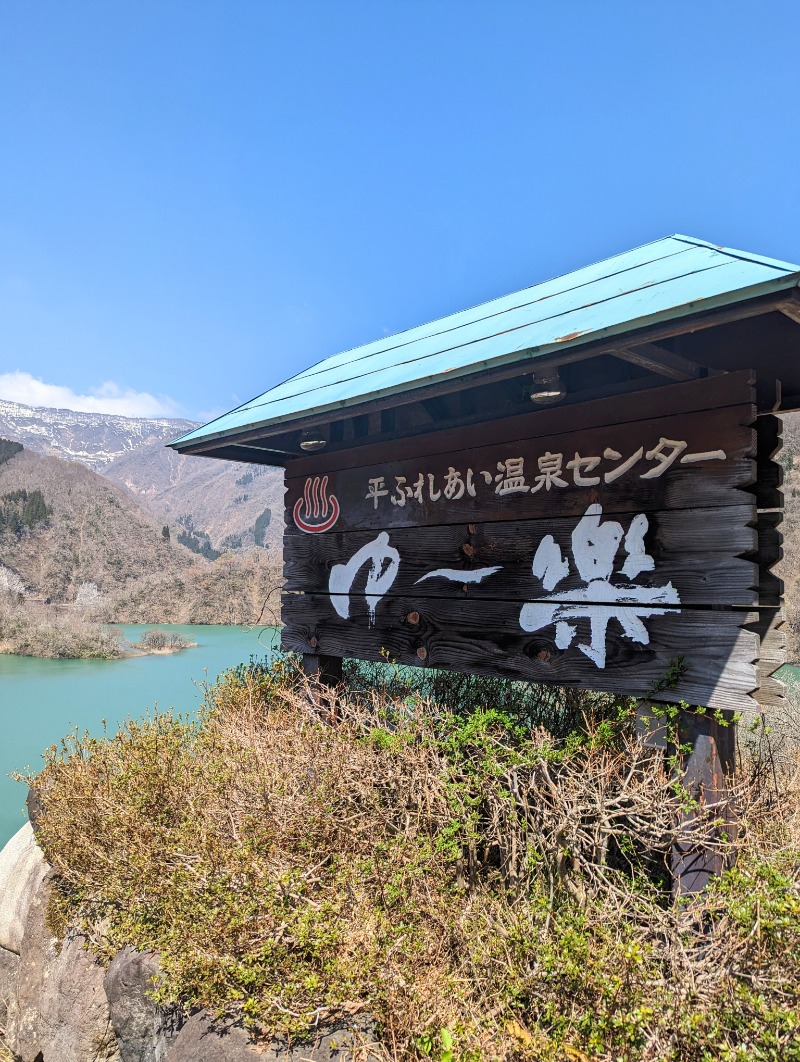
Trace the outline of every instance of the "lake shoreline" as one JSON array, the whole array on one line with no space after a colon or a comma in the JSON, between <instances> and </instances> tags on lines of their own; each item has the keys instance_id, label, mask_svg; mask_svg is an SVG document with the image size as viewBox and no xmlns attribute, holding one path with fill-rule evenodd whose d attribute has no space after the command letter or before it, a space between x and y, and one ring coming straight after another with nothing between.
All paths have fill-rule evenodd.
<instances>
[{"instance_id":1,"label":"lake shoreline","mask_svg":"<svg viewBox=\"0 0 800 1062\"><path fill-rule=\"evenodd\" d=\"M258 638L259 629L233 625L140 625L114 625L111 631L130 646L138 642L145 631L157 627L195 644L188 651L135 653L112 658L57 659L7 654L0 655L0 720L5 738L0 744L0 847L25 822L25 787L7 777L14 771L39 770L45 748L77 730L100 736L106 731L113 733L126 718L141 718L162 710L193 714L201 708L207 686L214 683L219 674L251 659L270 656L279 640L273 629Z\"/></svg>"}]
</instances>

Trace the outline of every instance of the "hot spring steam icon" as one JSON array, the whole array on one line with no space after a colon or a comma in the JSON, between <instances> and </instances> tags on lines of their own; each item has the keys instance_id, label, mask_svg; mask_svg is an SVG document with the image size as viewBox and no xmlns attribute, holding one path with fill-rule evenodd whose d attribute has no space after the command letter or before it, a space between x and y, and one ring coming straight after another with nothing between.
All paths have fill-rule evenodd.
<instances>
[{"instance_id":1,"label":"hot spring steam icon","mask_svg":"<svg viewBox=\"0 0 800 1062\"><path fill-rule=\"evenodd\" d=\"M330 530L336 523L340 514L340 507L337 498L327 492L328 476L307 477L302 497L297 500L293 509L293 516L296 526L302 531L309 534L317 534Z\"/></svg>"}]
</instances>

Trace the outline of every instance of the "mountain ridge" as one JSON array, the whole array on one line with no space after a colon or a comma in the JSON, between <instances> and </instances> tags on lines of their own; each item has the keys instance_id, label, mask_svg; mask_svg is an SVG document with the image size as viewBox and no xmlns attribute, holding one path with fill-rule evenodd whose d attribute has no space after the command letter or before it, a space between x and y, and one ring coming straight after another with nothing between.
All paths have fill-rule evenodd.
<instances>
[{"instance_id":1,"label":"mountain ridge","mask_svg":"<svg viewBox=\"0 0 800 1062\"><path fill-rule=\"evenodd\" d=\"M257 544L279 552L283 490L283 471L272 467L180 456L165 445L198 424L181 418L138 418L25 405L0 398L0 437L20 442L27 450L81 464L130 493L158 521L169 526L194 549L245 551Z\"/></svg>"},{"instance_id":2,"label":"mountain ridge","mask_svg":"<svg viewBox=\"0 0 800 1062\"><path fill-rule=\"evenodd\" d=\"M154 438L169 440L197 426L197 422L179 418L140 418L45 407L34 407L0 398L0 437L13 438L30 450L78 462L95 471L101 471L104 466ZM78 448L72 448L71 442L77 443Z\"/></svg>"}]
</instances>

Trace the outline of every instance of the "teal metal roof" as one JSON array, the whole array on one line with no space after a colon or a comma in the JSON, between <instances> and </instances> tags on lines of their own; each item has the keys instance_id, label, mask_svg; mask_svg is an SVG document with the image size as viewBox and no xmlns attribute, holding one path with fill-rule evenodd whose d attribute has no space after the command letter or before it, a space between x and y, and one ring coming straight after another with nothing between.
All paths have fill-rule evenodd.
<instances>
[{"instance_id":1,"label":"teal metal roof","mask_svg":"<svg viewBox=\"0 0 800 1062\"><path fill-rule=\"evenodd\" d=\"M419 387L515 362L532 361L541 356L708 309L720 307L797 285L800 280L800 266L717 246L691 237L673 235L526 289L327 358L224 415L171 443L177 449L255 429L302 420L313 414L341 411L369 400L396 395Z\"/></svg>"}]
</instances>

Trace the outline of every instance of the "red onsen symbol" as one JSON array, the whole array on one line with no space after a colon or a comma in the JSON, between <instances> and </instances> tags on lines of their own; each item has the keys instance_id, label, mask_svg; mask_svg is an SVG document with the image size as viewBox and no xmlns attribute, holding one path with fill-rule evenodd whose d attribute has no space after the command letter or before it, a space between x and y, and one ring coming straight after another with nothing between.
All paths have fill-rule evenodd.
<instances>
[{"instance_id":1,"label":"red onsen symbol","mask_svg":"<svg viewBox=\"0 0 800 1062\"><path fill-rule=\"evenodd\" d=\"M327 492L328 476L320 477L309 477L306 481L302 498L298 499L294 505L293 514L295 523L301 531L312 534L325 532L334 526L340 516L340 508L337 498L333 495L328 496Z\"/></svg>"}]
</instances>

